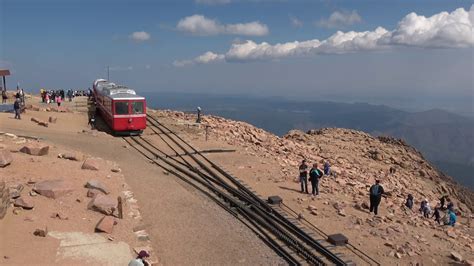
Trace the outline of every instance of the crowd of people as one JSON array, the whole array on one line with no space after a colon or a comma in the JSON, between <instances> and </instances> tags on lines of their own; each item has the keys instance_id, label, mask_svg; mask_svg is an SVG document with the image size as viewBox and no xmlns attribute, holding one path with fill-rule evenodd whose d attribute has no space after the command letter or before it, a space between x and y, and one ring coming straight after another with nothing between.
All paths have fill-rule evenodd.
<instances>
[{"instance_id":1,"label":"crowd of people","mask_svg":"<svg viewBox=\"0 0 474 266\"><path fill-rule=\"evenodd\" d=\"M68 101L70 102L75 98L73 97L84 96L90 97L91 93L91 89L85 90L78 90L68 89L66 92L64 89L54 90L51 89L49 90L41 88L40 91L42 102L48 104L53 103L57 103L58 106L60 106L61 102L65 100L67 96Z\"/></svg>"},{"instance_id":2,"label":"crowd of people","mask_svg":"<svg viewBox=\"0 0 474 266\"><path fill-rule=\"evenodd\" d=\"M433 217L436 222L441 225L445 225L454 226L456 222L456 214L454 210L454 204L448 196L444 195L440 199L433 212L427 199L421 201L419 212L427 219L432 219ZM317 162L313 164L312 168L308 171L309 166L304 159L299 166L299 179L301 186L301 193L309 194L308 189L308 180L310 181L312 188L311 194L315 196L319 195L319 182L322 177L332 175L330 168L331 167L328 161L324 162L323 170L319 170ZM369 188L369 199L370 201L369 212L378 215L378 208L381 202L382 197L386 196L387 194L384 189L379 178L376 178L375 183ZM413 209L413 205L415 200L412 194L408 194L405 204L405 207L411 210ZM389 170L392 174L392 169ZM442 212L444 215L442 218Z\"/></svg>"}]
</instances>

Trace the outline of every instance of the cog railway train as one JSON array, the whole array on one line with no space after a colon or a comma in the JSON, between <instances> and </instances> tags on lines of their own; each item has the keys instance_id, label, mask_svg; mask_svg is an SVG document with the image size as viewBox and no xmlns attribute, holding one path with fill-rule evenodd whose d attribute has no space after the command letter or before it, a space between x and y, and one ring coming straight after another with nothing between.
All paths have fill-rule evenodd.
<instances>
[{"instance_id":1,"label":"cog railway train","mask_svg":"<svg viewBox=\"0 0 474 266\"><path fill-rule=\"evenodd\" d=\"M93 95L95 99L97 111L99 111L102 117L114 134L141 134L146 127L146 100L144 97L137 95L135 91L127 87L110 82L104 79L96 79L93 84Z\"/></svg>"}]
</instances>

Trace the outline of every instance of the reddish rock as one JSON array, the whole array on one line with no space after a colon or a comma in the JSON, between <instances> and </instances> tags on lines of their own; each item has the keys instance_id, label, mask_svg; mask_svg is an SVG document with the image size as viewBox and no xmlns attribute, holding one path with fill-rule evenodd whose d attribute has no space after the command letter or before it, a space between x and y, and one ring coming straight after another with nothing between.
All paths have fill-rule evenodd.
<instances>
[{"instance_id":1,"label":"reddish rock","mask_svg":"<svg viewBox=\"0 0 474 266\"><path fill-rule=\"evenodd\" d=\"M93 198L89 204L89 209L95 210L103 213L107 215L112 215L117 208L117 200L109 196L108 196L100 194Z\"/></svg>"},{"instance_id":2,"label":"reddish rock","mask_svg":"<svg viewBox=\"0 0 474 266\"><path fill-rule=\"evenodd\" d=\"M68 220L68 216L65 214L61 212L54 212L56 213L52 213L50 217L53 218L57 218L61 220Z\"/></svg>"},{"instance_id":3,"label":"reddish rock","mask_svg":"<svg viewBox=\"0 0 474 266\"><path fill-rule=\"evenodd\" d=\"M42 126L47 127L49 126L48 122L43 121L39 121L38 124L38 125Z\"/></svg>"},{"instance_id":4,"label":"reddish rock","mask_svg":"<svg viewBox=\"0 0 474 266\"><path fill-rule=\"evenodd\" d=\"M1 168L5 167L10 164L13 160L11 153L7 150L0 150L0 166Z\"/></svg>"},{"instance_id":5,"label":"reddish rock","mask_svg":"<svg viewBox=\"0 0 474 266\"><path fill-rule=\"evenodd\" d=\"M104 216L98 223L95 228L95 231L98 232L104 232L110 234L112 233L114 225L117 224L117 223L113 217L109 216Z\"/></svg>"},{"instance_id":6,"label":"reddish rock","mask_svg":"<svg viewBox=\"0 0 474 266\"><path fill-rule=\"evenodd\" d=\"M91 189L95 189L100 191L106 194L109 194L109 190L105 187L106 186L99 181L100 180L93 179L91 180L90 180L86 183L85 187Z\"/></svg>"},{"instance_id":7,"label":"reddish rock","mask_svg":"<svg viewBox=\"0 0 474 266\"><path fill-rule=\"evenodd\" d=\"M21 198L17 198L14 202L14 207L21 207L21 208L29 210L34 208L34 204L33 204L27 200L24 199L20 197Z\"/></svg>"},{"instance_id":8,"label":"reddish rock","mask_svg":"<svg viewBox=\"0 0 474 266\"><path fill-rule=\"evenodd\" d=\"M48 181L43 181L35 184L34 191L43 196L55 199L59 197L61 197L73 191L73 190L72 186L68 183L62 180L46 180Z\"/></svg>"},{"instance_id":9,"label":"reddish rock","mask_svg":"<svg viewBox=\"0 0 474 266\"><path fill-rule=\"evenodd\" d=\"M94 170L99 170L99 161L97 159L91 158L89 158L85 160L81 168L83 169Z\"/></svg>"},{"instance_id":10,"label":"reddish rock","mask_svg":"<svg viewBox=\"0 0 474 266\"><path fill-rule=\"evenodd\" d=\"M49 146L38 142L34 143L30 143L21 148L20 151L21 152L31 155L40 156L47 155L49 151Z\"/></svg>"},{"instance_id":11,"label":"reddish rock","mask_svg":"<svg viewBox=\"0 0 474 266\"><path fill-rule=\"evenodd\" d=\"M50 116L48 120L49 123L56 123L57 121L57 117Z\"/></svg>"}]
</instances>

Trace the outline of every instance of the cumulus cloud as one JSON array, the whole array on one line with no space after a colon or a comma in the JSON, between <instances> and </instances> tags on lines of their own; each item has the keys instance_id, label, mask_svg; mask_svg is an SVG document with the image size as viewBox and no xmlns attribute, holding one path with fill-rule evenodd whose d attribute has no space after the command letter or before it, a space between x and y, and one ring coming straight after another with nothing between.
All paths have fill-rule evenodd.
<instances>
[{"instance_id":1,"label":"cumulus cloud","mask_svg":"<svg viewBox=\"0 0 474 266\"><path fill-rule=\"evenodd\" d=\"M225 60L224 55L218 54L209 51L191 60L184 60L178 61L178 60L173 62L173 65L177 67L182 67L197 64L205 64L217 62Z\"/></svg>"},{"instance_id":2,"label":"cumulus cloud","mask_svg":"<svg viewBox=\"0 0 474 266\"><path fill-rule=\"evenodd\" d=\"M195 0L195 3L200 4L213 5L228 4L232 1L230 0Z\"/></svg>"},{"instance_id":3,"label":"cumulus cloud","mask_svg":"<svg viewBox=\"0 0 474 266\"><path fill-rule=\"evenodd\" d=\"M327 39L323 40L314 39L310 40L271 44L264 42L259 43L249 40L242 42L234 42L226 53L221 54L209 52L188 62L201 64L225 61L226 62L242 62L262 60L272 60L295 56L311 56L319 54L339 54L369 51L386 50L401 46L433 49L438 48L472 48L474 44L473 30L474 22L474 4L468 12L462 8L457 9L451 13L443 12L434 15L428 18L414 13L410 13L402 19L394 30L390 31L380 26L372 31L357 32L353 31L346 32L338 31ZM201 57L211 60L196 60Z\"/></svg>"},{"instance_id":4,"label":"cumulus cloud","mask_svg":"<svg viewBox=\"0 0 474 266\"><path fill-rule=\"evenodd\" d=\"M181 31L200 36L205 36L223 34L239 35L254 36L263 36L268 34L269 30L267 26L257 21L247 23L229 24L224 25L216 20L207 18L206 16L196 14L196 15L189 16L182 19L177 24L176 28Z\"/></svg>"},{"instance_id":5,"label":"cumulus cloud","mask_svg":"<svg viewBox=\"0 0 474 266\"><path fill-rule=\"evenodd\" d=\"M322 19L316 24L319 26L329 28L342 28L358 23L360 23L362 20L361 16L358 14L356 10L351 10L353 11L336 11L331 14L328 19Z\"/></svg>"},{"instance_id":6,"label":"cumulus cloud","mask_svg":"<svg viewBox=\"0 0 474 266\"><path fill-rule=\"evenodd\" d=\"M293 16L288 17L290 18L290 22L293 27L301 27L303 26L303 22L297 18Z\"/></svg>"},{"instance_id":7,"label":"cumulus cloud","mask_svg":"<svg viewBox=\"0 0 474 266\"><path fill-rule=\"evenodd\" d=\"M137 42L143 42L149 40L151 37L152 36L148 33L144 31L136 31L138 32L133 32L133 33L129 35L129 38Z\"/></svg>"}]
</instances>

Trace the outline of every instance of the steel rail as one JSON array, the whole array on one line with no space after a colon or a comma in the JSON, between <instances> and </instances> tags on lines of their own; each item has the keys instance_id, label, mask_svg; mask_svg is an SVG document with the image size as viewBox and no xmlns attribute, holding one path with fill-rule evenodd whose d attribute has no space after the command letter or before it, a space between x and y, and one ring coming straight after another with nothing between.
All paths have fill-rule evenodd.
<instances>
[{"instance_id":1,"label":"steel rail","mask_svg":"<svg viewBox=\"0 0 474 266\"><path fill-rule=\"evenodd\" d=\"M182 175L156 162L155 158L148 156L142 151L141 152L138 148L125 138L123 138L128 144L134 148L146 158L152 161L157 165L163 169L173 174L205 195L215 202L220 206L226 211L236 218L246 226L262 240L266 244L273 250L281 257L291 265L301 265L296 258L295 258L285 250L266 232L250 219L249 219L244 215L247 219L247 221L239 217L237 213L230 207L224 203L213 196L207 191L198 186Z\"/></svg>"},{"instance_id":2,"label":"steel rail","mask_svg":"<svg viewBox=\"0 0 474 266\"><path fill-rule=\"evenodd\" d=\"M295 235L324 256L337 265L347 265L347 263L318 242L294 224L289 221L279 213L274 211L268 204L243 185L235 178L230 175L221 168L211 161L178 135L158 121L150 115L147 115L148 121L165 135L166 135L188 155L199 164L208 172L212 175L214 175L211 170L191 154L180 144L174 139L168 136L171 134L191 149L200 156L215 169L235 185L248 196L252 198L251 202L253 202L255 207L260 207L272 215L271 219L277 222Z\"/></svg>"},{"instance_id":3,"label":"steel rail","mask_svg":"<svg viewBox=\"0 0 474 266\"><path fill-rule=\"evenodd\" d=\"M267 230L271 232L279 239L290 247L296 252L305 258L306 260L314 265L325 265L322 261L310 251L295 239L287 234L287 233L276 225L267 222L260 217L262 213L253 213L256 211L252 208L252 205L248 206L236 200L219 189L210 185L203 180L200 179L193 174L188 172L178 165L172 163L167 159L155 153L138 141L135 137L131 137L134 141L156 157L167 164L174 168L178 171L188 176L217 195L237 208L240 213L245 213L245 215L251 217L251 220L255 220ZM158 149L156 147L152 146L154 149ZM152 160L156 162L156 158ZM162 165L156 163L160 166Z\"/></svg>"}]
</instances>

